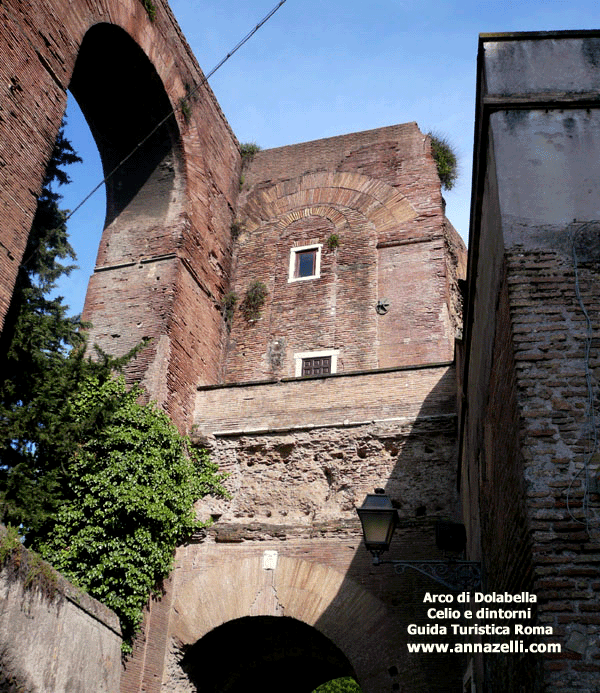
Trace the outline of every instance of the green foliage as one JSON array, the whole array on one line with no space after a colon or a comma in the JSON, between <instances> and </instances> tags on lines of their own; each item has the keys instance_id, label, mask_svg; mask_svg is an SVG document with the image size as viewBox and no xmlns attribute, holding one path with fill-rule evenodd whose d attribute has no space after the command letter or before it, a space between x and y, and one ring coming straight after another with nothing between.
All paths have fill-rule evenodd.
<instances>
[{"instance_id":1,"label":"green foliage","mask_svg":"<svg viewBox=\"0 0 600 693\"><path fill-rule=\"evenodd\" d=\"M224 295L222 302L222 307L225 320L228 325L230 325L233 319L235 307L239 299L235 292L229 292Z\"/></svg>"},{"instance_id":2,"label":"green foliage","mask_svg":"<svg viewBox=\"0 0 600 693\"><path fill-rule=\"evenodd\" d=\"M325 683L318 687L313 693L361 693L361 689L354 679L350 677L343 677Z\"/></svg>"},{"instance_id":3,"label":"green foliage","mask_svg":"<svg viewBox=\"0 0 600 693\"><path fill-rule=\"evenodd\" d=\"M19 549L21 545L18 529L12 525L8 525L4 534L0 538L0 569L4 566Z\"/></svg>"},{"instance_id":4,"label":"green foliage","mask_svg":"<svg viewBox=\"0 0 600 693\"><path fill-rule=\"evenodd\" d=\"M428 135L430 138L433 157L436 163L438 173L442 186L446 190L452 190L458 176L458 162L456 154L446 137L430 131Z\"/></svg>"},{"instance_id":5,"label":"green foliage","mask_svg":"<svg viewBox=\"0 0 600 693\"><path fill-rule=\"evenodd\" d=\"M200 526L193 513L193 502L209 493L226 495L221 485L222 477L205 453L192 450L165 413L152 404L142 405L137 402L141 392L137 387L127 391L123 377L103 379L93 375L84 381L69 402L73 419L79 424L84 434L73 440L72 453L67 464L68 490L54 522L39 546L40 553L61 573L116 612L120 619L127 647L138 626L149 595L171 571L175 545Z\"/></svg>"},{"instance_id":6,"label":"green foliage","mask_svg":"<svg viewBox=\"0 0 600 693\"><path fill-rule=\"evenodd\" d=\"M61 129L48 165L23 260L19 268L13 296L0 341L0 473L0 521L18 526L22 524L36 532L58 504L57 489L60 483L61 448L68 443L69 431L60 414L67 394L71 392L84 366L83 351L85 341L79 319L69 317L61 297L49 299L48 294L53 290L59 277L70 272L73 266L63 264L63 259L76 257L67 239L65 213L57 206L61 196L53 190L53 185L68 183L69 179L62 166L80 161Z\"/></svg>"},{"instance_id":7,"label":"green foliage","mask_svg":"<svg viewBox=\"0 0 600 693\"><path fill-rule=\"evenodd\" d=\"M259 145L253 142L243 143L240 146L240 151L242 158L242 165L249 163L253 158L261 149Z\"/></svg>"},{"instance_id":8,"label":"green foliage","mask_svg":"<svg viewBox=\"0 0 600 693\"><path fill-rule=\"evenodd\" d=\"M150 593L170 570L175 544L197 528L192 507L194 501L208 493L224 493L217 471L204 454L188 451L187 439L181 437L166 415L154 406L138 404L140 389L127 390L123 380L112 377L145 343L116 360L97 350L96 359L85 356L86 341L78 318L68 318L61 298L47 299L58 277L71 269L60 262L74 255L66 236L65 215L58 207L60 196L52 190L52 184L69 182L61 166L79 160L61 130L44 182L25 258L21 265L0 348L0 521L16 525L27 544L37 549L64 574L117 612L126 638L132 637ZM21 571L26 586L40 586L49 592L54 574L32 551L27 551L12 533L0 546L0 559L10 556L12 567Z\"/></svg>"},{"instance_id":9,"label":"green foliage","mask_svg":"<svg viewBox=\"0 0 600 693\"><path fill-rule=\"evenodd\" d=\"M335 249L339 247L339 236L340 235L333 233L328 237L327 242L327 247L331 250Z\"/></svg>"},{"instance_id":10,"label":"green foliage","mask_svg":"<svg viewBox=\"0 0 600 693\"><path fill-rule=\"evenodd\" d=\"M179 101L179 107L182 114L186 123L188 123L190 119L191 115L191 107L189 102L186 97L181 97Z\"/></svg>"},{"instance_id":11,"label":"green foliage","mask_svg":"<svg viewBox=\"0 0 600 693\"><path fill-rule=\"evenodd\" d=\"M268 290L265 284L259 280L254 280L247 289L243 300L239 307L248 321L256 321L260 315L260 311L264 304L268 294Z\"/></svg>"},{"instance_id":12,"label":"green foliage","mask_svg":"<svg viewBox=\"0 0 600 693\"><path fill-rule=\"evenodd\" d=\"M142 0L142 3L146 11L151 22L155 21L156 15L156 6L152 0Z\"/></svg>"},{"instance_id":13,"label":"green foliage","mask_svg":"<svg viewBox=\"0 0 600 693\"><path fill-rule=\"evenodd\" d=\"M114 359L98 351L98 358L93 360L85 356L86 341L79 318L69 317L61 297L49 298L48 294L55 288L57 279L72 268L62 263L65 258L75 258L68 241L64 212L59 209L60 195L53 190L54 184L69 183L69 178L61 167L80 161L61 129L47 168L24 258L18 272L15 289L0 341L0 493L0 522L20 526L28 544L35 544L37 537L44 535L46 526L62 502L66 479L66 465L71 453L73 442L82 436L81 425L73 420L68 402L81 381L92 374L105 378L128 361L143 344L122 358Z\"/></svg>"}]
</instances>

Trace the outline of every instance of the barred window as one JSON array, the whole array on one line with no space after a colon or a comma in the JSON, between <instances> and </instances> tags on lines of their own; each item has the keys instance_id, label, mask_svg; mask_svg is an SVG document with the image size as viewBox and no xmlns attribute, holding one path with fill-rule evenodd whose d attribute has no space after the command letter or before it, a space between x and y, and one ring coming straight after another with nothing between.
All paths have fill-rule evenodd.
<instances>
[{"instance_id":1,"label":"barred window","mask_svg":"<svg viewBox=\"0 0 600 693\"><path fill-rule=\"evenodd\" d=\"M331 356L322 356L324 357L304 358L302 360L302 377L331 374Z\"/></svg>"}]
</instances>

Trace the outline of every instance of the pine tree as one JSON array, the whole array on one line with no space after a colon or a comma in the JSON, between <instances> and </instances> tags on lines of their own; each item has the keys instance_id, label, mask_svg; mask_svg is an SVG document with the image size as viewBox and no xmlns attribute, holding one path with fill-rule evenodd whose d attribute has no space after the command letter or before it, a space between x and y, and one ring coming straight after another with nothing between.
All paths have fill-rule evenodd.
<instances>
[{"instance_id":1,"label":"pine tree","mask_svg":"<svg viewBox=\"0 0 600 693\"><path fill-rule=\"evenodd\" d=\"M70 182L63 166L81 161L66 138L61 128L43 180L42 189L23 260L20 266L11 303L0 342L0 502L0 521L24 526L35 534L60 502L61 474L61 448L68 444L69 426L64 417L65 397L86 367L83 351L85 342L79 318L69 317L62 297L50 297L59 277L70 272L75 267L62 261L76 258L67 236L66 213L58 205L62 197L53 187Z\"/></svg>"}]
</instances>

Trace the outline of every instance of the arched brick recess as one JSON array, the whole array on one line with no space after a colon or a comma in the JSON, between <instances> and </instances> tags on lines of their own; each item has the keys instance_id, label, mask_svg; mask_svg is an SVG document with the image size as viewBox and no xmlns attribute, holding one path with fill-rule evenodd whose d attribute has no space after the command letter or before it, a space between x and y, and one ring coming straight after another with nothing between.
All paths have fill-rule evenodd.
<instances>
[{"instance_id":1,"label":"arched brick recess","mask_svg":"<svg viewBox=\"0 0 600 693\"><path fill-rule=\"evenodd\" d=\"M315 628L335 644L348 659L365 691L384 690L376 685L389 687L389 676L382 668L382 662L395 660L397 653L386 653L386 630L390 625L385 605L365 589L339 572L325 565L279 555L275 570L264 570L262 556L254 556L228 562L203 572L178 587L172 605L169 634L178 647L192 645L212 630L230 621L250 616L270 616L291 617Z\"/></svg>"},{"instance_id":2,"label":"arched brick recess","mask_svg":"<svg viewBox=\"0 0 600 693\"><path fill-rule=\"evenodd\" d=\"M395 229L401 224L415 218L418 214L405 196L384 182L358 174L348 173L330 173L324 172L308 174L293 180L280 183L270 188L261 188L251 194L245 202L244 211L246 227L250 231L262 224L269 222L295 210L304 210L318 205L335 207L340 206L356 210L376 225L380 233Z\"/></svg>"}]
</instances>

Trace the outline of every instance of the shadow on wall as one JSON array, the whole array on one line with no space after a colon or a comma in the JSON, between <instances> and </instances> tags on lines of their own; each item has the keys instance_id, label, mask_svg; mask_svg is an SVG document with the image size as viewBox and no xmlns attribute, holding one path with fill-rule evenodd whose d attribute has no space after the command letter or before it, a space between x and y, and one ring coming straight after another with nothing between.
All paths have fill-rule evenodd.
<instances>
[{"instance_id":1,"label":"shadow on wall","mask_svg":"<svg viewBox=\"0 0 600 693\"><path fill-rule=\"evenodd\" d=\"M252 690L284 690L288 693L310 693L323 681L344 676L353 676L352 667L341 651L327 638L316 629L296 619L271 616L256 616L242 618L227 622L209 633L190 648L182 661L182 667L198 691L246 692ZM208 662L223 662L219 667L204 666Z\"/></svg>"},{"instance_id":2,"label":"shadow on wall","mask_svg":"<svg viewBox=\"0 0 600 693\"><path fill-rule=\"evenodd\" d=\"M398 511L401 525L396 529L389 553L382 560L401 560L442 559L446 557L435 545L435 524L437 519L461 521L457 489L457 460L456 377L454 369L449 369L424 400L417 417L407 432L400 430L385 439L385 451L396 456L396 462L391 472L373 481L372 493L375 487L383 487ZM422 626L451 622L427 619L427 611L432 605L423 601L426 594L447 594L451 590L411 569L398 576L390 565L373 566L371 556L361 541L348 568L340 594L350 580L362 586L385 605L386 613L379 625L379 647L370 651L346 653L356 669L357 679L365 693L383 693L387 691L410 691L414 693L446 693L451 690L461 690L464 663L461 654L409 654L406 647L408 642L451 642L457 639L438 635L426 637L410 635L407 630L410 623ZM339 607L336 597L314 625L319 631L333 638L344 651L344 645L334 633Z\"/></svg>"},{"instance_id":3,"label":"shadow on wall","mask_svg":"<svg viewBox=\"0 0 600 693\"><path fill-rule=\"evenodd\" d=\"M69 87L86 118L101 156L105 176L109 175L123 160L128 159L107 181L107 209L105 226L110 225L126 208L129 224L139 215L143 215L146 225L150 219L161 220L167 213L172 189L175 183L176 145L179 137L174 115L159 124L172 110L167 94L155 69L142 50L123 29L115 25L100 23L89 29L83 40ZM138 148L141 140L156 128L155 132Z\"/></svg>"},{"instance_id":4,"label":"shadow on wall","mask_svg":"<svg viewBox=\"0 0 600 693\"><path fill-rule=\"evenodd\" d=\"M246 541L205 546L203 557L194 552L187 579L180 583L173 604L171 631L184 654L178 676L191 688L206 693L236 693L248 690L251 683L276 681L277 689L310 693L319 685L336 677L353 676L367 693L401 690L445 693L460 689L462 666L459 656L407 655L408 623L427 623L424 593L448 591L415 572L396 577L387 566L374 567L360 539L358 518L350 508L324 530L315 526L300 539L288 536L278 544ZM352 455L344 463L349 473L362 465L366 475L361 482L366 491L383 485L399 507L402 525L393 544L392 557L412 559L441 557L434 540L435 518L457 519L455 386L453 369L447 369L419 407L415 417L362 428ZM264 549L276 548L277 566L269 570L263 564ZM333 479L332 493L343 493L349 479ZM215 670L213 661L225 649L228 653L227 663ZM203 571L193 571L199 560Z\"/></svg>"}]
</instances>

